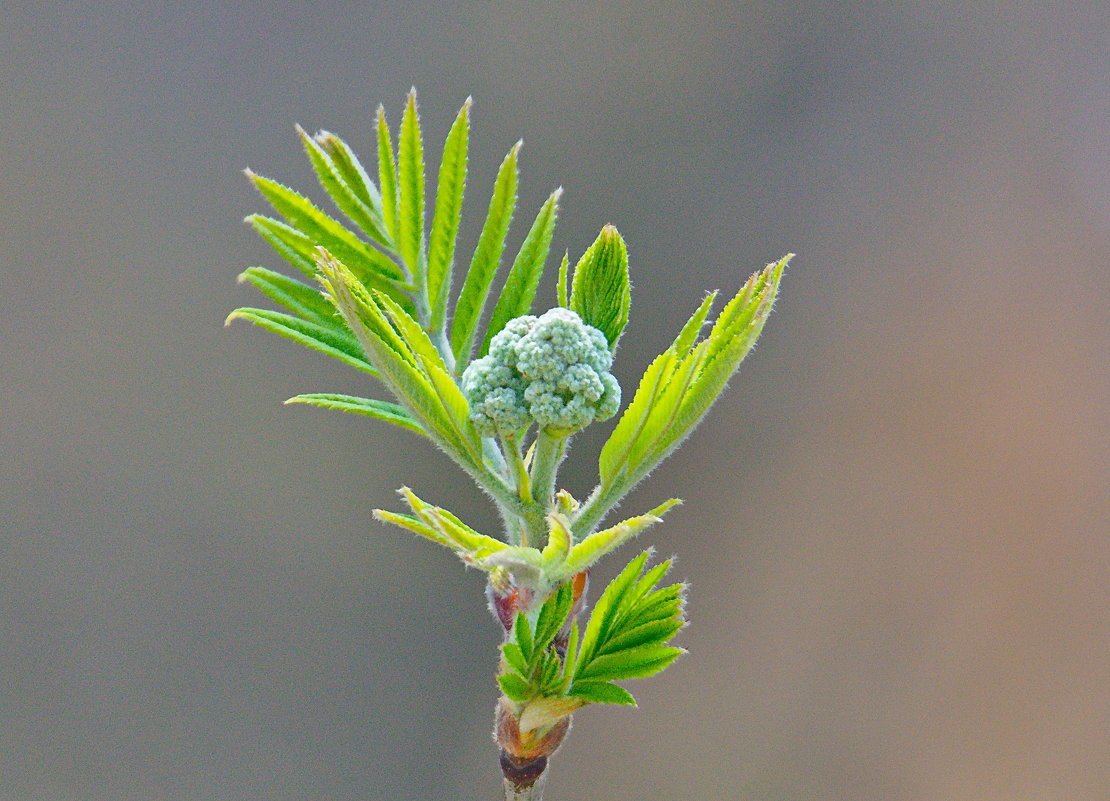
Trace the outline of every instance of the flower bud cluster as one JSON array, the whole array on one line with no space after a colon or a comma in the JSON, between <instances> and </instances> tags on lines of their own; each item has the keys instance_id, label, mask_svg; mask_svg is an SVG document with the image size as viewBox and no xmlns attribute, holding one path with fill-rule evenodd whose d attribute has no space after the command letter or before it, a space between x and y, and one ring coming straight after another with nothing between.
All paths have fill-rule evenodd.
<instances>
[{"instance_id":1,"label":"flower bud cluster","mask_svg":"<svg viewBox=\"0 0 1110 801\"><path fill-rule=\"evenodd\" d=\"M620 387L611 372L612 356L606 337L600 330L583 322L577 313L562 307L549 310L539 317L528 315L512 319L491 341L488 355L471 363L462 376L462 387L470 407L470 418L482 435L519 433L533 422L550 433L569 434L597 421L611 418L620 407Z\"/></svg>"}]
</instances>

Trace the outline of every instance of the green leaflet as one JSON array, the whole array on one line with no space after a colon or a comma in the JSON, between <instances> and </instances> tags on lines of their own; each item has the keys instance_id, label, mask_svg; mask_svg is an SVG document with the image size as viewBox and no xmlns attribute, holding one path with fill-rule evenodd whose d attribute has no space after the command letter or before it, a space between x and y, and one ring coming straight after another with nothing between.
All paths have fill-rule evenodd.
<instances>
[{"instance_id":1,"label":"green leaflet","mask_svg":"<svg viewBox=\"0 0 1110 801\"><path fill-rule=\"evenodd\" d=\"M382 232L387 232L386 241L382 244L392 249L392 241L384 225L381 195L353 150L338 136L330 132L322 131L313 138L330 158L339 175L359 201L367 207Z\"/></svg>"},{"instance_id":2,"label":"green leaflet","mask_svg":"<svg viewBox=\"0 0 1110 801\"><path fill-rule=\"evenodd\" d=\"M334 330L346 336L350 335L334 306L322 296L319 290L294 279L262 267L250 267L239 276L239 282L249 282L270 298L298 316Z\"/></svg>"},{"instance_id":3,"label":"green leaflet","mask_svg":"<svg viewBox=\"0 0 1110 801\"><path fill-rule=\"evenodd\" d=\"M671 351L675 353L684 353L690 350L698 338L718 293L716 290L707 294L695 312L680 331L671 347Z\"/></svg>"},{"instance_id":4,"label":"green leaflet","mask_svg":"<svg viewBox=\"0 0 1110 801\"><path fill-rule=\"evenodd\" d=\"M244 218L275 251L309 278L314 278L316 270L313 254L315 246L312 240L300 231L275 219L261 215L255 214Z\"/></svg>"},{"instance_id":5,"label":"green leaflet","mask_svg":"<svg viewBox=\"0 0 1110 801\"><path fill-rule=\"evenodd\" d=\"M504 542L480 533L461 522L453 513L422 501L406 486L399 491L414 512L419 518L449 539L460 552L474 559L480 559L507 548Z\"/></svg>"},{"instance_id":6,"label":"green leaflet","mask_svg":"<svg viewBox=\"0 0 1110 801\"><path fill-rule=\"evenodd\" d=\"M395 240L397 236L397 210L398 206L397 189L397 171L391 138L385 115L384 106L378 105L375 123L377 137L379 182L382 200L382 216L387 230Z\"/></svg>"},{"instance_id":7,"label":"green leaflet","mask_svg":"<svg viewBox=\"0 0 1110 801\"><path fill-rule=\"evenodd\" d=\"M569 252L565 251L559 268L557 282L557 302L560 307L569 308L568 281Z\"/></svg>"},{"instance_id":8,"label":"green leaflet","mask_svg":"<svg viewBox=\"0 0 1110 801\"><path fill-rule=\"evenodd\" d=\"M619 619L621 598L627 590L642 575L647 559L652 555L649 548L637 556L609 583L594 606L583 634L579 650L578 667L576 671L591 660L598 647L599 641L603 641L615 620Z\"/></svg>"},{"instance_id":9,"label":"green leaflet","mask_svg":"<svg viewBox=\"0 0 1110 801\"><path fill-rule=\"evenodd\" d=\"M425 431L403 407L390 402L342 394L326 393L299 394L287 400L285 404L301 403L359 414L385 421L425 436Z\"/></svg>"},{"instance_id":10,"label":"green leaflet","mask_svg":"<svg viewBox=\"0 0 1110 801\"><path fill-rule=\"evenodd\" d=\"M735 314L729 314L727 305L706 340L705 363L701 366L694 382L686 393L670 427L656 438L654 446L645 451L642 463L637 467L634 480L638 481L674 450L703 418L756 342L775 301L783 272L791 258L792 253L751 277L737 296L743 302L737 303Z\"/></svg>"},{"instance_id":11,"label":"green leaflet","mask_svg":"<svg viewBox=\"0 0 1110 801\"><path fill-rule=\"evenodd\" d=\"M642 464L647 453L660 442L669 438L674 432L681 405L688 399L690 390L699 378L699 371L704 361L708 343L703 341L676 363L671 374L656 395L636 442L632 446L628 458L630 465L637 466Z\"/></svg>"},{"instance_id":12,"label":"green leaflet","mask_svg":"<svg viewBox=\"0 0 1110 801\"><path fill-rule=\"evenodd\" d=\"M617 495L609 500L614 502L675 449L702 419L754 344L772 307L783 271L791 255L751 277L722 310L705 340L694 343L706 319L715 295L708 296L680 332L671 348L652 362L642 379L631 404L627 407L602 450L598 461L602 489Z\"/></svg>"},{"instance_id":13,"label":"green leaflet","mask_svg":"<svg viewBox=\"0 0 1110 801\"><path fill-rule=\"evenodd\" d=\"M376 376L378 372L367 360L357 340L349 334L283 313L270 310L244 307L234 310L227 318L225 325L235 319L244 319L260 327L296 341L303 345L338 359L352 366Z\"/></svg>"},{"instance_id":14,"label":"green leaflet","mask_svg":"<svg viewBox=\"0 0 1110 801\"><path fill-rule=\"evenodd\" d=\"M616 549L649 527L661 521L664 514L675 505L682 504L680 499L671 499L645 514L630 518L606 529L591 534L570 548L565 560L556 570L553 566L550 572L551 580L562 580L586 569L606 554Z\"/></svg>"},{"instance_id":15,"label":"green leaflet","mask_svg":"<svg viewBox=\"0 0 1110 801\"><path fill-rule=\"evenodd\" d=\"M398 142L398 178L399 200L397 223L397 246L404 262L419 283L421 274L426 270L424 250L424 208L425 196L423 148L414 88L409 93L402 119Z\"/></svg>"},{"instance_id":16,"label":"green leaflet","mask_svg":"<svg viewBox=\"0 0 1110 801\"><path fill-rule=\"evenodd\" d=\"M505 157L499 169L484 225L456 305L451 332L451 343L456 361L456 373L460 375L466 367L484 305L492 282L498 267L517 199L518 167L518 154L522 143L518 141Z\"/></svg>"},{"instance_id":17,"label":"green leaflet","mask_svg":"<svg viewBox=\"0 0 1110 801\"><path fill-rule=\"evenodd\" d=\"M619 635L612 638L608 646L612 650L630 649L656 642L667 641L676 634L682 626L682 622L667 618L665 619L651 620L625 630Z\"/></svg>"},{"instance_id":18,"label":"green leaflet","mask_svg":"<svg viewBox=\"0 0 1110 801\"><path fill-rule=\"evenodd\" d=\"M367 285L381 284L381 288L396 292L395 283L403 280L403 275L391 259L363 242L336 221L315 207L307 198L275 181L260 176L248 170L246 174L272 206L316 245L324 246L344 262Z\"/></svg>"},{"instance_id":19,"label":"green leaflet","mask_svg":"<svg viewBox=\"0 0 1110 801\"><path fill-rule=\"evenodd\" d=\"M518 613L514 623L512 635L527 663L531 663L533 660L535 645L528 619L524 614ZM546 647L546 643L542 643L540 647Z\"/></svg>"},{"instance_id":20,"label":"green leaflet","mask_svg":"<svg viewBox=\"0 0 1110 801\"><path fill-rule=\"evenodd\" d=\"M424 329L399 306L386 296L379 293L374 299L383 308L396 330L408 356L415 366L419 367L427 378L441 405L451 426L455 440L469 443L477 447L477 436L469 419L469 408L465 397L459 387L450 376L446 365Z\"/></svg>"},{"instance_id":21,"label":"green leaflet","mask_svg":"<svg viewBox=\"0 0 1110 801\"><path fill-rule=\"evenodd\" d=\"M514 642L506 642L502 648L502 652L509 666L518 673L523 674L528 673L528 660L523 654L519 645Z\"/></svg>"},{"instance_id":22,"label":"green leaflet","mask_svg":"<svg viewBox=\"0 0 1110 801\"><path fill-rule=\"evenodd\" d=\"M469 110L473 100L467 98L449 132L444 146L438 181L435 208L429 243L427 288L431 312L430 330L439 332L444 326L451 283L451 276L467 172L469 124Z\"/></svg>"},{"instance_id":23,"label":"green leaflet","mask_svg":"<svg viewBox=\"0 0 1110 801\"><path fill-rule=\"evenodd\" d=\"M606 225L590 248L584 253L575 268L571 287L570 308L578 314L584 322L601 330L606 335L611 350L615 350L618 341L627 322L630 305L630 289L627 248L622 237L614 226Z\"/></svg>"},{"instance_id":24,"label":"green leaflet","mask_svg":"<svg viewBox=\"0 0 1110 801\"><path fill-rule=\"evenodd\" d=\"M376 305L385 312L404 346L405 351L412 356L409 361L417 365L421 360L445 370L446 368L439 353L433 344L424 328L386 295L378 293L372 298Z\"/></svg>"},{"instance_id":25,"label":"green leaflet","mask_svg":"<svg viewBox=\"0 0 1110 801\"><path fill-rule=\"evenodd\" d=\"M649 551L645 551L631 562L606 588L593 610L581 640L570 686L566 694L594 702L627 703L631 697L604 688L597 683L649 676L664 669L685 650L666 644L683 625L683 605L680 585L655 589L671 565L668 561L644 573Z\"/></svg>"},{"instance_id":26,"label":"green leaflet","mask_svg":"<svg viewBox=\"0 0 1110 801\"><path fill-rule=\"evenodd\" d=\"M397 399L425 429L431 438L470 472L480 469L482 462L480 440L468 419L458 420L457 410L446 408L436 387L415 354L426 346L421 340L407 341L390 320L388 314L400 310L395 304L390 305L380 294L376 300L366 292L343 264L324 252L318 260L325 288L360 341L368 359Z\"/></svg>"},{"instance_id":27,"label":"green leaflet","mask_svg":"<svg viewBox=\"0 0 1110 801\"><path fill-rule=\"evenodd\" d=\"M456 549L455 544L438 531L415 516L390 512L385 510L377 509L373 511L374 518L382 522L389 523L424 537L435 543L452 550Z\"/></svg>"},{"instance_id":28,"label":"green leaflet","mask_svg":"<svg viewBox=\"0 0 1110 801\"><path fill-rule=\"evenodd\" d=\"M660 672L672 663L684 650L678 647L654 645L643 645L596 657L584 668L580 666L576 672L576 678L583 680L597 680L608 681L647 677Z\"/></svg>"},{"instance_id":29,"label":"green leaflet","mask_svg":"<svg viewBox=\"0 0 1110 801\"><path fill-rule=\"evenodd\" d=\"M487 353L491 339L512 319L529 313L541 277L552 239L558 210L558 201L563 191L560 187L552 193L541 208L521 247L506 279L505 285L494 308L480 351L480 356Z\"/></svg>"},{"instance_id":30,"label":"green leaflet","mask_svg":"<svg viewBox=\"0 0 1110 801\"><path fill-rule=\"evenodd\" d=\"M524 702L528 700L532 697L529 682L520 675L513 673L502 674L497 677L499 685L501 689L507 697L516 702Z\"/></svg>"},{"instance_id":31,"label":"green leaflet","mask_svg":"<svg viewBox=\"0 0 1110 801\"><path fill-rule=\"evenodd\" d=\"M481 567L480 560L508 547L504 542L480 533L462 523L456 516L446 510L424 502L405 486L398 490L416 516L403 515L378 509L374 510L375 519L394 524L419 534L455 551L469 563Z\"/></svg>"},{"instance_id":32,"label":"green leaflet","mask_svg":"<svg viewBox=\"0 0 1110 801\"><path fill-rule=\"evenodd\" d=\"M635 698L624 688L606 681L579 681L574 684L573 690L575 697L590 703L604 703L633 706L637 705Z\"/></svg>"},{"instance_id":33,"label":"green leaflet","mask_svg":"<svg viewBox=\"0 0 1110 801\"><path fill-rule=\"evenodd\" d=\"M301 139L305 151L316 173L321 185L332 199L338 209L373 239L387 247L391 247L391 238L384 230L384 225L379 212L373 211L352 188L331 157L316 138L311 137L299 124L295 129ZM359 180L356 174L350 176L352 180ZM326 138L324 134L318 134L318 138L322 139ZM362 188L365 193L365 182ZM338 141L333 135L332 139Z\"/></svg>"},{"instance_id":34,"label":"green leaflet","mask_svg":"<svg viewBox=\"0 0 1110 801\"><path fill-rule=\"evenodd\" d=\"M457 438L465 442L473 448L475 453L480 454L481 448L479 438L469 418L469 407L465 396L441 362L437 365L421 359L421 364L443 408L447 412Z\"/></svg>"},{"instance_id":35,"label":"green leaflet","mask_svg":"<svg viewBox=\"0 0 1110 801\"><path fill-rule=\"evenodd\" d=\"M625 468L630 451L637 441L651 411L653 402L672 372L675 359L674 353L668 350L656 358L649 366L641 380L632 401L625 410L602 449L599 459L599 473L602 487L610 487L615 485L619 472Z\"/></svg>"}]
</instances>

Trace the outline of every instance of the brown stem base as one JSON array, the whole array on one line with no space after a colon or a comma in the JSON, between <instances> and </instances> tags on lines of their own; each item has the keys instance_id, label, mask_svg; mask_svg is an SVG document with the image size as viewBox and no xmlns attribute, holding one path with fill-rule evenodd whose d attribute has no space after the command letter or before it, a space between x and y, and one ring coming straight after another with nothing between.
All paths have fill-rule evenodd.
<instances>
[{"instance_id":1,"label":"brown stem base","mask_svg":"<svg viewBox=\"0 0 1110 801\"><path fill-rule=\"evenodd\" d=\"M542 756L528 760L524 760L514 757L502 749L500 753L500 764L504 778L508 782L522 788L535 784L544 774L547 768L548 760L546 756Z\"/></svg>"},{"instance_id":2,"label":"brown stem base","mask_svg":"<svg viewBox=\"0 0 1110 801\"><path fill-rule=\"evenodd\" d=\"M525 786L518 785L508 778L504 778L505 801L542 801L543 792L547 777L545 769L532 783Z\"/></svg>"}]
</instances>

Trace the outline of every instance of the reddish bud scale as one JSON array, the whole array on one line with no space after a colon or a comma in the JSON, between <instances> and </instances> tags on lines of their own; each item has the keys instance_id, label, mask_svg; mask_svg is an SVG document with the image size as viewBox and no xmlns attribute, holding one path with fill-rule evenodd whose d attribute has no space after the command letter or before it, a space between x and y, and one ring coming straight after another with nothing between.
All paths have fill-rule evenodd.
<instances>
[{"instance_id":1,"label":"reddish bud scale","mask_svg":"<svg viewBox=\"0 0 1110 801\"><path fill-rule=\"evenodd\" d=\"M545 761L561 746L568 730L571 729L571 717L562 718L550 728L521 731L521 724L517 718L514 703L503 697L497 704L497 727L495 731L495 738L503 753L512 760L516 770L524 770L527 764L541 759Z\"/></svg>"},{"instance_id":2,"label":"reddish bud scale","mask_svg":"<svg viewBox=\"0 0 1110 801\"><path fill-rule=\"evenodd\" d=\"M518 612L527 610L531 605L533 594L531 590L514 586L510 586L503 591L490 582L487 586L487 595L491 611L500 622L506 631L510 630Z\"/></svg>"}]
</instances>

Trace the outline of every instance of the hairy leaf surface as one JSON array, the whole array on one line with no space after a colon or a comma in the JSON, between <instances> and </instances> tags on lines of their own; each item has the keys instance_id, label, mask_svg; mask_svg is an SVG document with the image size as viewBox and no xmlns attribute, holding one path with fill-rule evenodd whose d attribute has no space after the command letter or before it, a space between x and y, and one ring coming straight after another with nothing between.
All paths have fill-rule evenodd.
<instances>
[{"instance_id":1,"label":"hairy leaf surface","mask_svg":"<svg viewBox=\"0 0 1110 801\"><path fill-rule=\"evenodd\" d=\"M452 324L451 343L456 361L456 372L461 374L468 361L480 318L505 245L505 241L515 208L517 198L518 156L521 142L517 142L504 159L499 169L486 218L457 303Z\"/></svg>"},{"instance_id":2,"label":"hairy leaf surface","mask_svg":"<svg viewBox=\"0 0 1110 801\"><path fill-rule=\"evenodd\" d=\"M469 97L459 112L449 132L444 146L437 189L435 208L429 244L427 289L432 313L430 329L438 332L444 325L451 282L452 267L460 221L467 171L469 124L469 110L472 102Z\"/></svg>"},{"instance_id":3,"label":"hairy leaf surface","mask_svg":"<svg viewBox=\"0 0 1110 801\"><path fill-rule=\"evenodd\" d=\"M479 355L485 355L488 351L490 341L510 320L529 313L531 308L550 248L558 210L558 200L562 193L562 189L556 189L542 206L522 245L506 279L505 285L494 308Z\"/></svg>"},{"instance_id":4,"label":"hairy leaf surface","mask_svg":"<svg viewBox=\"0 0 1110 801\"><path fill-rule=\"evenodd\" d=\"M615 226L607 225L576 265L571 286L570 307L588 324L600 329L606 336L611 350L615 350L617 343L628 320L630 304L630 289L627 247Z\"/></svg>"}]
</instances>

